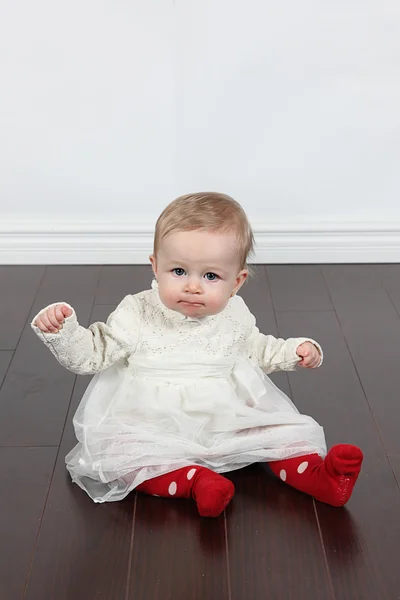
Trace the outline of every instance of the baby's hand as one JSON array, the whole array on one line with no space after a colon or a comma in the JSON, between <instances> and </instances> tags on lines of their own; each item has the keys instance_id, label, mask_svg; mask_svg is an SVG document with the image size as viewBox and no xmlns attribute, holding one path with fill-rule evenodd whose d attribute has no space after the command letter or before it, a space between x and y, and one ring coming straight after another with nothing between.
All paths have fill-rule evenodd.
<instances>
[{"instance_id":1,"label":"baby's hand","mask_svg":"<svg viewBox=\"0 0 400 600\"><path fill-rule=\"evenodd\" d=\"M49 308L44 312L39 315L34 324L37 327L43 332L48 333L58 333L59 330L62 329L65 318L66 318L72 315L72 310L67 306L63 304L59 304Z\"/></svg>"},{"instance_id":2,"label":"baby's hand","mask_svg":"<svg viewBox=\"0 0 400 600\"><path fill-rule=\"evenodd\" d=\"M297 355L303 359L297 364L300 366L306 368L317 368L321 361L321 357L319 351L315 345L310 342L304 342L303 344L299 345L296 351Z\"/></svg>"}]
</instances>

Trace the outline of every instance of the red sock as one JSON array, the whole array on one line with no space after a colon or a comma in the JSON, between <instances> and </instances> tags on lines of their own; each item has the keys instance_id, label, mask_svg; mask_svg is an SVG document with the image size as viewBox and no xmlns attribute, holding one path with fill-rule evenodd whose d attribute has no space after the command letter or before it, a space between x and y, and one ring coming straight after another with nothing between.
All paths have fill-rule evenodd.
<instances>
[{"instance_id":1,"label":"red sock","mask_svg":"<svg viewBox=\"0 0 400 600\"><path fill-rule=\"evenodd\" d=\"M271 470L289 485L314 497L318 500L336 507L344 505L349 500L360 471L363 458L361 450L356 446L342 444L332 447L324 460L317 454L308 455L269 463Z\"/></svg>"},{"instance_id":2,"label":"red sock","mask_svg":"<svg viewBox=\"0 0 400 600\"><path fill-rule=\"evenodd\" d=\"M231 481L207 468L194 465L179 469L167 474L156 477L141 484L136 489L141 492L162 497L189 498L193 498L196 502L200 516L216 517L221 514L230 501L234 494L234 487Z\"/></svg>"}]
</instances>

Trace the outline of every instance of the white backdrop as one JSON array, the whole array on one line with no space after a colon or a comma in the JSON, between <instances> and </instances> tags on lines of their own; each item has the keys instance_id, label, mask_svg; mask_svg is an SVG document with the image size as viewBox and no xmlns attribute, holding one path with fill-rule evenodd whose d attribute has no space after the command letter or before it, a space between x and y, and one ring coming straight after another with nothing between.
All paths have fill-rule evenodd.
<instances>
[{"instance_id":1,"label":"white backdrop","mask_svg":"<svg viewBox=\"0 0 400 600\"><path fill-rule=\"evenodd\" d=\"M151 227L163 206L180 193L211 189L232 194L244 205L259 235L259 259L294 262L311 260L312 252L319 249L321 260L400 260L400 4L391 0L312 0L277 2L263 0L71 0L67 4L50 0L0 0L0 259L4 262L111 262L142 261L151 240Z\"/></svg>"}]
</instances>

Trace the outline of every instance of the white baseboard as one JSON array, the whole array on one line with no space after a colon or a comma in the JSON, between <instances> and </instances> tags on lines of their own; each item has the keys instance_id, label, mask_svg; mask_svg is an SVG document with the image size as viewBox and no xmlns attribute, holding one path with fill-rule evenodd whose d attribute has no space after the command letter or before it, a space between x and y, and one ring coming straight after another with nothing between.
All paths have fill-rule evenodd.
<instances>
[{"instance_id":1,"label":"white baseboard","mask_svg":"<svg viewBox=\"0 0 400 600\"><path fill-rule=\"evenodd\" d=\"M153 229L151 225L119 222L56 222L7 220L3 218L0 224L0 264L147 264L153 241ZM400 262L400 223L373 223L369 222L347 223L316 223L308 224L275 222L264 226L259 223L253 223L257 247L254 262L274 264L317 263L359 263Z\"/></svg>"}]
</instances>

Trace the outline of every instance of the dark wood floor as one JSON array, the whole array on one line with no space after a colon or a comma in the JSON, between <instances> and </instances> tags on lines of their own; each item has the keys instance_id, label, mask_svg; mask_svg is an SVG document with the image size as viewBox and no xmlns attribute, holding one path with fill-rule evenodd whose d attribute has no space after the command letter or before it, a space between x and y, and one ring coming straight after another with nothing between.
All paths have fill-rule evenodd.
<instances>
[{"instance_id":1,"label":"dark wood floor","mask_svg":"<svg viewBox=\"0 0 400 600\"><path fill-rule=\"evenodd\" d=\"M236 486L236 496L224 515L212 521L199 518L193 503L183 500L165 500L133 494L123 502L96 505L76 486L70 483L64 465L64 456L74 443L71 419L89 378L78 378L61 368L31 331L28 322L39 309L54 301L66 300L75 307L82 324L105 318L126 293L135 293L150 286L151 275L148 267L92 266L0 267L0 566L0 599L5 600L320 600L395 600L400 598L400 266L258 266L256 277L243 293L262 331L283 336L309 335L322 342L326 358L322 370L274 375L274 381L293 397L300 410L313 416L324 425L329 445L345 441L360 445L366 455L362 475L347 509L335 509L316 502L269 477L260 465L230 474Z\"/></svg>"}]
</instances>

